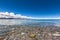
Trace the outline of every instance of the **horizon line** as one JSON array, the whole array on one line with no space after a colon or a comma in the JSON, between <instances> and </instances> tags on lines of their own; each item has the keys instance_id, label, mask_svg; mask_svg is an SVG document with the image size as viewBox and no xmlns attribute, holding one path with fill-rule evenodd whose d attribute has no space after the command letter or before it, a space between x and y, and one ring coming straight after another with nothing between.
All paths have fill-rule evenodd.
<instances>
[{"instance_id":1,"label":"horizon line","mask_svg":"<svg viewBox=\"0 0 60 40\"><path fill-rule=\"evenodd\" d=\"M1 19L60 19L60 18L0 18Z\"/></svg>"}]
</instances>

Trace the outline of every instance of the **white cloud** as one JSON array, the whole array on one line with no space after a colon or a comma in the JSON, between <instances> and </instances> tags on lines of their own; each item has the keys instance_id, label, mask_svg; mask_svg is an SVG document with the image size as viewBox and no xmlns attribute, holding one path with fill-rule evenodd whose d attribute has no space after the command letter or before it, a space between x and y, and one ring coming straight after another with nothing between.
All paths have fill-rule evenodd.
<instances>
[{"instance_id":1,"label":"white cloud","mask_svg":"<svg viewBox=\"0 0 60 40\"><path fill-rule=\"evenodd\" d=\"M23 16L20 14L16 14L12 12L8 13L10 12L0 12L0 18L31 18L33 17Z\"/></svg>"},{"instance_id":2,"label":"white cloud","mask_svg":"<svg viewBox=\"0 0 60 40\"><path fill-rule=\"evenodd\" d=\"M8 13L10 12L0 12L0 18L23 18L34 19L60 19L60 17L56 17L48 18L40 18L27 16L24 16L20 14L16 14L12 12Z\"/></svg>"}]
</instances>

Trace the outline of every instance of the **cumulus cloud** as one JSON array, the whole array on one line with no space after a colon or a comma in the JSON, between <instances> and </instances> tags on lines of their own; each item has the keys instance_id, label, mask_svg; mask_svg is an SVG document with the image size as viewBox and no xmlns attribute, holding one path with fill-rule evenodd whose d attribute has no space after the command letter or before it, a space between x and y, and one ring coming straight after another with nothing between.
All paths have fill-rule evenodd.
<instances>
[{"instance_id":1,"label":"cumulus cloud","mask_svg":"<svg viewBox=\"0 0 60 40\"><path fill-rule=\"evenodd\" d=\"M0 12L0 18L31 18L33 17L23 16L20 14L16 14L12 12L8 13L10 12Z\"/></svg>"},{"instance_id":2,"label":"cumulus cloud","mask_svg":"<svg viewBox=\"0 0 60 40\"><path fill-rule=\"evenodd\" d=\"M16 14L13 12L0 12L0 18L23 18L34 19L60 19L60 17L56 17L48 18L39 18L27 16L24 16L20 14Z\"/></svg>"}]
</instances>

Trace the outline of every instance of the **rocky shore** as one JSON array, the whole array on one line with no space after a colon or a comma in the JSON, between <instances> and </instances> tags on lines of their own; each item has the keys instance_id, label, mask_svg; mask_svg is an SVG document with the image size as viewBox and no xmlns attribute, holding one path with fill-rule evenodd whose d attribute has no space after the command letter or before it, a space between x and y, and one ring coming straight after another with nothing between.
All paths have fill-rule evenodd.
<instances>
[{"instance_id":1,"label":"rocky shore","mask_svg":"<svg viewBox=\"0 0 60 40\"><path fill-rule=\"evenodd\" d=\"M12 28L12 30L8 32L7 31L4 35L0 35L0 40L60 40L60 29L56 27L43 27L45 28L41 27L14 27L16 28Z\"/></svg>"}]
</instances>

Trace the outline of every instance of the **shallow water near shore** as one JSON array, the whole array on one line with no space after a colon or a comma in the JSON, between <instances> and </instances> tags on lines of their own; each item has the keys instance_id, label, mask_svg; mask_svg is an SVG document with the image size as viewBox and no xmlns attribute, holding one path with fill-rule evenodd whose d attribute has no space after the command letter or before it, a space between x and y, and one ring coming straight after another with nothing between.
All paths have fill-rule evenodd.
<instances>
[{"instance_id":1,"label":"shallow water near shore","mask_svg":"<svg viewBox=\"0 0 60 40\"><path fill-rule=\"evenodd\" d=\"M37 39L36 40L40 40L38 39L39 37L37 37L38 35L40 35L40 32L43 31L42 36L45 32L48 33L50 35L49 33L53 32L54 34L55 32L59 32L60 33L60 20L59 19L40 19L40 20L34 20L32 19L32 20L27 19L27 20L26 19L24 20L24 19L21 20L21 19L0 19L0 36L7 37L7 35L9 35L10 39L12 38L10 37L10 32L11 34L14 34L12 33L12 30L15 31L14 33L18 33L16 35L18 34L21 35L20 33L22 33L22 36L24 33L26 33L26 35L34 32L34 35L36 35ZM41 40L43 40L43 36ZM15 39L14 37L12 40ZM47 38L46 40L48 40ZM21 39L22 40L23 38ZM31 30L29 31L29 30ZM42 30L40 31L40 30ZM21 36L21 37L23 37ZM15 31L16 30L16 31ZM8 32L9 32L9 33ZM27 32L27 33L26 33ZM8 34L7 33L8 33ZM11 35L12 36L12 35ZM17 37L16 37L17 38ZM32 39L31 40L32 40Z\"/></svg>"},{"instance_id":2,"label":"shallow water near shore","mask_svg":"<svg viewBox=\"0 0 60 40\"><path fill-rule=\"evenodd\" d=\"M38 19L34 20L25 20L21 19L23 20L19 19L0 19L0 34L3 33L5 32L3 31L8 31L8 28L10 31L10 26L9 25L13 26L12 27L13 29L15 24L16 28L18 26L22 26L20 25L25 26L32 26L30 27L39 26L39 27L43 26L41 27L45 26L43 27L48 26L55 26L60 27L60 20L58 19L44 19L36 20Z\"/></svg>"}]
</instances>

